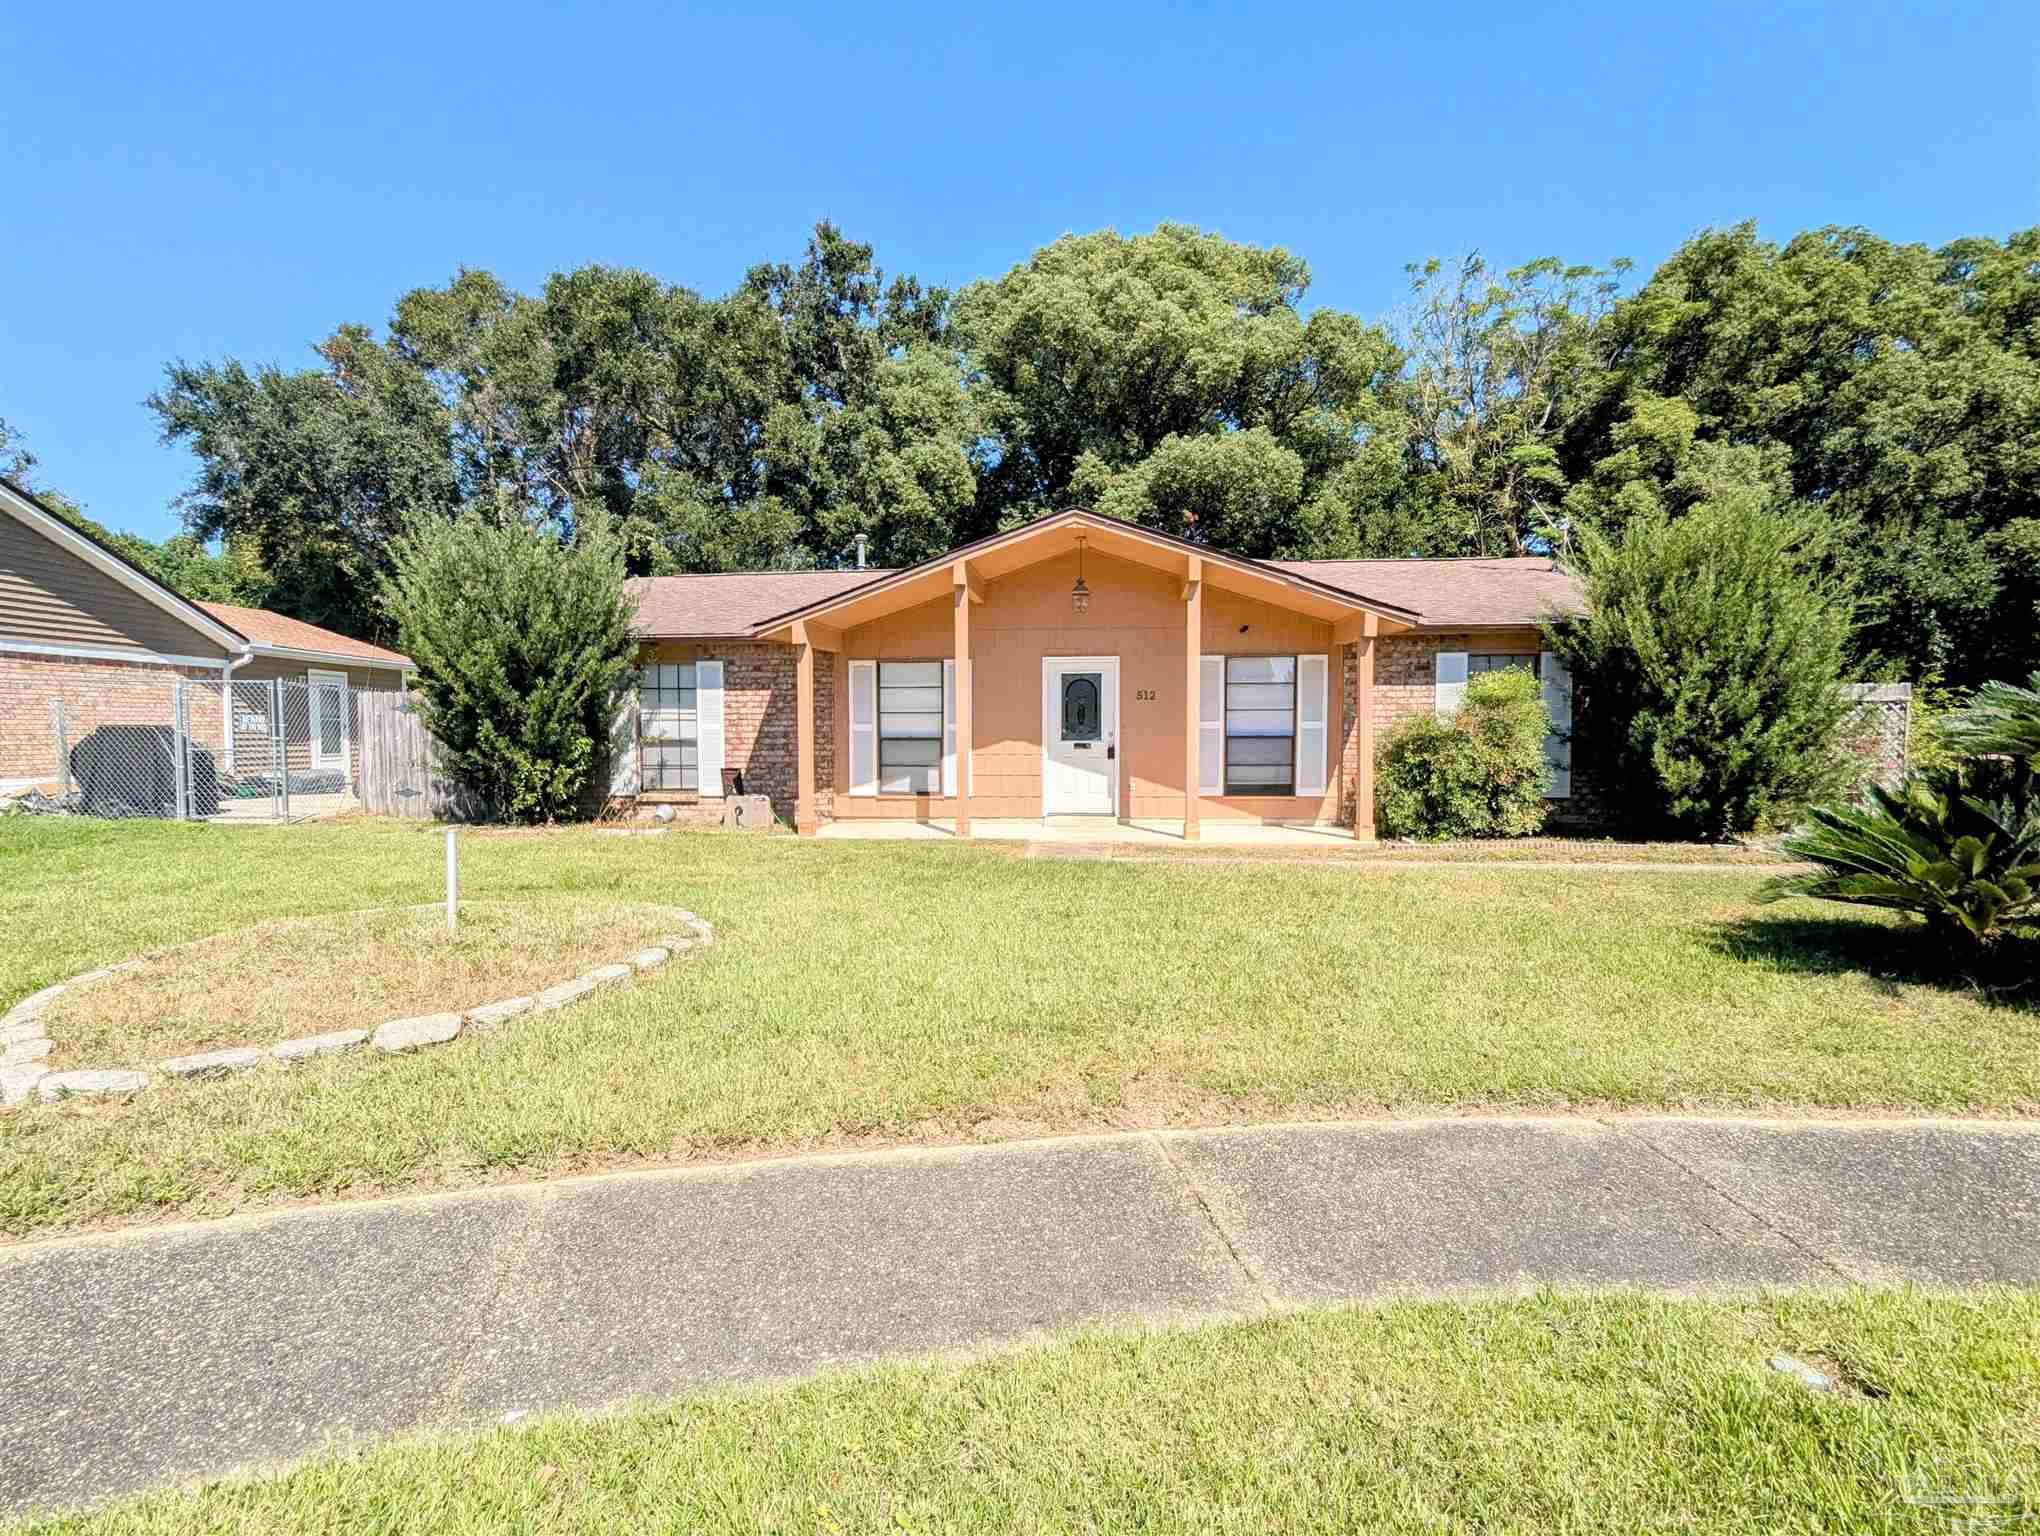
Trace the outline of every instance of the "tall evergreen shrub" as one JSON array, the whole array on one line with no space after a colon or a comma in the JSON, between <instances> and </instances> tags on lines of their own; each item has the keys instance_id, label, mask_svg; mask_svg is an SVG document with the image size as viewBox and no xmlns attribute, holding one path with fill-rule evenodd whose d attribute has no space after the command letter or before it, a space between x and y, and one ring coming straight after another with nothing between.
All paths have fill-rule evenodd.
<instances>
[{"instance_id":1,"label":"tall evergreen shrub","mask_svg":"<svg viewBox=\"0 0 2040 1536\"><path fill-rule=\"evenodd\" d=\"M1586 589L1589 613L1547 625L1548 644L1567 663L1601 749L1609 754L1611 809L1635 831L1714 840L1789 821L1801 807L1842 790L1852 771L1836 739L1852 708L1841 692L1843 656L1853 623L1853 600L1824 566L1830 524L1752 489L1736 489L1676 517L1658 513L1638 517L1616 538L1582 528L1575 558Z\"/></svg>"},{"instance_id":2,"label":"tall evergreen shrub","mask_svg":"<svg viewBox=\"0 0 2040 1536\"><path fill-rule=\"evenodd\" d=\"M620 545L603 525L584 524L571 543L521 523L497 524L470 513L417 519L398 543L384 599L398 626L399 644L417 666L423 721L439 744L441 763L501 818L546 823L574 815L599 760L616 698L633 668L635 649Z\"/></svg>"}]
</instances>

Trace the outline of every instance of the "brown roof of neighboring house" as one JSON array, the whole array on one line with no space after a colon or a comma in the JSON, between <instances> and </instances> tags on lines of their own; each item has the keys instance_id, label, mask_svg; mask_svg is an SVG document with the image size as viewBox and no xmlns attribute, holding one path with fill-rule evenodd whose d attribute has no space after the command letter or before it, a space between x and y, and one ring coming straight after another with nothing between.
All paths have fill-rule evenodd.
<instances>
[{"instance_id":1,"label":"brown roof of neighboring house","mask_svg":"<svg viewBox=\"0 0 2040 1536\"><path fill-rule=\"evenodd\" d=\"M401 654L270 610L211 602L199 602L198 607L258 645L316 652L353 660L408 667L411 661Z\"/></svg>"},{"instance_id":2,"label":"brown roof of neighboring house","mask_svg":"<svg viewBox=\"0 0 2040 1536\"><path fill-rule=\"evenodd\" d=\"M1276 560L1265 563L1366 598L1416 611L1425 630L1534 625L1554 613L1583 613L1585 605L1577 579L1543 556L1456 559ZM748 636L758 624L809 604L837 597L863 584L894 574L890 569L770 571L636 578L625 583L636 604L640 630L649 636Z\"/></svg>"},{"instance_id":3,"label":"brown roof of neighboring house","mask_svg":"<svg viewBox=\"0 0 2040 1536\"><path fill-rule=\"evenodd\" d=\"M649 636L748 636L761 621L813 602L829 599L894 572L890 569L761 571L632 578L625 585L635 604L639 631Z\"/></svg>"},{"instance_id":4,"label":"brown roof of neighboring house","mask_svg":"<svg viewBox=\"0 0 2040 1536\"><path fill-rule=\"evenodd\" d=\"M1533 625L1555 614L1583 614L1587 605L1578 579L1545 556L1432 559L1276 560L1267 563L1337 586L1418 611L1422 629L1433 630Z\"/></svg>"}]
</instances>

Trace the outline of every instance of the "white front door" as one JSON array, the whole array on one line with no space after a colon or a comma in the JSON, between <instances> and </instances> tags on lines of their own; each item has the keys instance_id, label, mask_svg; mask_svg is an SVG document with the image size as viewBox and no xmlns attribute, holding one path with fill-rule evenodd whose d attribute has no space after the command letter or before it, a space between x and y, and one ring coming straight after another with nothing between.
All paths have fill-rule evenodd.
<instances>
[{"instance_id":1,"label":"white front door","mask_svg":"<svg viewBox=\"0 0 2040 1536\"><path fill-rule=\"evenodd\" d=\"M1043 816L1078 814L1114 816L1118 809L1118 659L1114 657L1066 657L1044 659L1043 716Z\"/></svg>"},{"instance_id":2,"label":"white front door","mask_svg":"<svg viewBox=\"0 0 2040 1536\"><path fill-rule=\"evenodd\" d=\"M344 673L310 670L307 674L310 704L311 763L314 770L346 772L349 764L350 708L348 679Z\"/></svg>"}]
</instances>

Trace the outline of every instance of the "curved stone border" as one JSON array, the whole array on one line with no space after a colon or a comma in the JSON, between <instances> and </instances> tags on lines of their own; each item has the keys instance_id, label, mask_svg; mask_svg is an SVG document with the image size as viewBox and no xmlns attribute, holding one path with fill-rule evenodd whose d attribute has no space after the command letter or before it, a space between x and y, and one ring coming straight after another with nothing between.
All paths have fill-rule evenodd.
<instances>
[{"instance_id":1,"label":"curved stone border","mask_svg":"<svg viewBox=\"0 0 2040 1536\"><path fill-rule=\"evenodd\" d=\"M469 1029L488 1031L522 1015L559 1009L641 972L660 967L677 954L714 944L713 925L691 912L675 909L674 915L686 932L667 935L621 962L605 964L532 995L502 999L471 1008L389 1020L373 1030L350 1029L285 1040L267 1048L237 1047L166 1059L141 1069L88 1069L54 1072L43 1064L54 1048L43 1021L44 1012L61 995L140 967L146 961L138 959L90 971L45 988L18 1003L0 1018L0 1108L14 1109L34 1097L49 1103L72 1097L127 1097L147 1087L157 1074L190 1079L217 1077L248 1070L268 1060L286 1064L351 1050L366 1044L388 1054L401 1054L453 1040Z\"/></svg>"}]
</instances>

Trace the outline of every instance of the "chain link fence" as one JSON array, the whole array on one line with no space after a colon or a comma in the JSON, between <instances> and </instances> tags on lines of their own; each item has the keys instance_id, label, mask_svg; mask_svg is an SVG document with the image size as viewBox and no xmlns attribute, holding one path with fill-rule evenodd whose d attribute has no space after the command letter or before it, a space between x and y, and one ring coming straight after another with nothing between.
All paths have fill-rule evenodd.
<instances>
[{"instance_id":1,"label":"chain link fence","mask_svg":"<svg viewBox=\"0 0 2040 1536\"><path fill-rule=\"evenodd\" d=\"M144 817L225 822L300 822L366 808L363 768L380 763L404 771L364 738L363 723L409 712L402 695L359 690L338 679L224 680L169 676L97 687L72 682L47 690L47 740L42 750L20 740L8 744L12 778L0 782L17 807L34 812L116 818ZM391 783L379 794L385 814L404 814L410 799L425 810L423 788ZM33 710L11 709L6 717L17 723L36 718ZM22 773L40 761L48 771Z\"/></svg>"}]
</instances>

